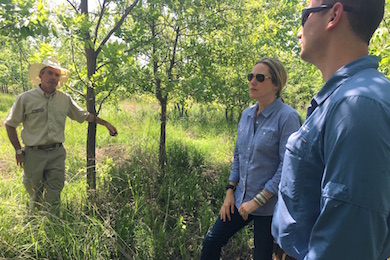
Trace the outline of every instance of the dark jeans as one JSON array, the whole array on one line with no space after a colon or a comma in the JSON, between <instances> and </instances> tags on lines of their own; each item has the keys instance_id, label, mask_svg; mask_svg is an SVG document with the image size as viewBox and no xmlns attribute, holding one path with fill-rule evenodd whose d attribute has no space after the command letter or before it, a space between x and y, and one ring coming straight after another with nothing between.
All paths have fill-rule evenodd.
<instances>
[{"instance_id":1,"label":"dark jeans","mask_svg":"<svg viewBox=\"0 0 390 260\"><path fill-rule=\"evenodd\" d=\"M257 216L249 215L248 220L244 221L238 212L236 206L235 209L234 214L231 214L231 221L227 220L224 223L219 216L212 228L204 238L203 241L203 246L201 254L201 260L220 260L221 248L226 245L230 237L231 237L242 228L247 225L254 219L254 245L255 243L254 256L254 260L271 260L273 251L273 238L271 234L271 226L272 216Z\"/></svg>"}]
</instances>

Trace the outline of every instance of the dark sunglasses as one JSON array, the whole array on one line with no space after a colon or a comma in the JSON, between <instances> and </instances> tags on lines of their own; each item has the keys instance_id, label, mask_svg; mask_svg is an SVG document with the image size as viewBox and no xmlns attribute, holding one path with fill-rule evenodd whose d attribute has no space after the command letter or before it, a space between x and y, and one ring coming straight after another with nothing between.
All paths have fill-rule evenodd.
<instances>
[{"instance_id":1,"label":"dark sunglasses","mask_svg":"<svg viewBox=\"0 0 390 260\"><path fill-rule=\"evenodd\" d=\"M301 16L302 22L302 27L303 27L311 13L315 12L319 12L325 10L325 9L329 9L333 7L333 5L321 5L321 6L310 8L304 8L302 11L302 18ZM347 6L343 6L344 11L351 11L354 9L351 7Z\"/></svg>"},{"instance_id":2,"label":"dark sunglasses","mask_svg":"<svg viewBox=\"0 0 390 260\"><path fill-rule=\"evenodd\" d=\"M272 78L267 76L266 76L263 74L257 74L249 73L247 76L248 81L250 81L255 77L258 82L263 82L264 80L269 78L270 79Z\"/></svg>"}]
</instances>

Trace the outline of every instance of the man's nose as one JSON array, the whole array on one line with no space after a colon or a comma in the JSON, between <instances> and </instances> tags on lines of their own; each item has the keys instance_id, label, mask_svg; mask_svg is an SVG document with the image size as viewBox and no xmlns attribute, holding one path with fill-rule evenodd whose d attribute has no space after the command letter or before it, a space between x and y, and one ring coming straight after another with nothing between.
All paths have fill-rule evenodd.
<instances>
[{"instance_id":1,"label":"man's nose","mask_svg":"<svg viewBox=\"0 0 390 260\"><path fill-rule=\"evenodd\" d=\"M301 28L297 35L297 39L300 40L301 40L302 36L302 30Z\"/></svg>"}]
</instances>

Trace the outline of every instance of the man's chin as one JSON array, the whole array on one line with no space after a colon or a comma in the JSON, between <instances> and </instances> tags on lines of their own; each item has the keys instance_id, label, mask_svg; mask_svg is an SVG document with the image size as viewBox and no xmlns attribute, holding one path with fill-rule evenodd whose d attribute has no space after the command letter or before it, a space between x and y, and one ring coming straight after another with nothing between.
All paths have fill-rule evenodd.
<instances>
[{"instance_id":1,"label":"man's chin","mask_svg":"<svg viewBox=\"0 0 390 260\"><path fill-rule=\"evenodd\" d=\"M304 51L301 47L300 55L301 59L304 59Z\"/></svg>"},{"instance_id":2,"label":"man's chin","mask_svg":"<svg viewBox=\"0 0 390 260\"><path fill-rule=\"evenodd\" d=\"M307 54L307 53L304 52L304 50L301 50L300 55L301 59L307 62L311 63L310 60L310 59Z\"/></svg>"}]
</instances>

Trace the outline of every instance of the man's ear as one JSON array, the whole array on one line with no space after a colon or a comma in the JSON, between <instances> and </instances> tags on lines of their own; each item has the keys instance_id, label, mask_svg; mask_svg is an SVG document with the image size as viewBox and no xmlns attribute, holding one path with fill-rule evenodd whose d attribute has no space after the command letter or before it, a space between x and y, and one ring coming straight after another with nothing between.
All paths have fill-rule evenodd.
<instances>
[{"instance_id":1,"label":"man's ear","mask_svg":"<svg viewBox=\"0 0 390 260\"><path fill-rule=\"evenodd\" d=\"M344 10L343 11L343 6L341 3L337 2L331 9L330 13L331 17L329 20L328 27L328 28L332 28L337 24L339 23L343 14Z\"/></svg>"}]
</instances>

